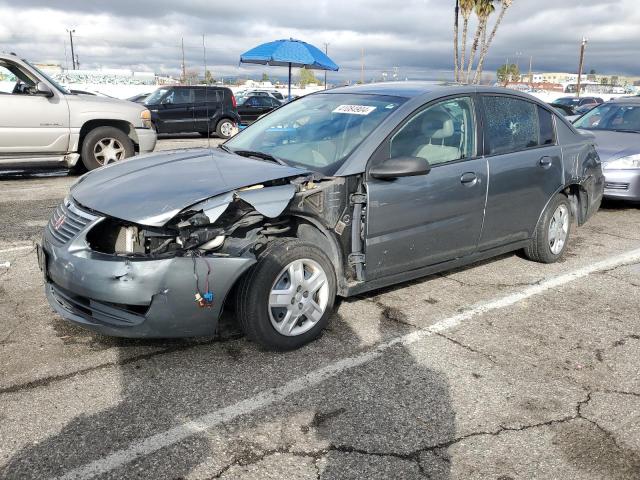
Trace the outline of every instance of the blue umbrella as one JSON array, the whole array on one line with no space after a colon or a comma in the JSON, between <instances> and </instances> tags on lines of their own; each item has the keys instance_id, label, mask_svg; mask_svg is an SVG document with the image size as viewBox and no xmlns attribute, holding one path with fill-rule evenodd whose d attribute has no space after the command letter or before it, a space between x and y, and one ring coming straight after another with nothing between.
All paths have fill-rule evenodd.
<instances>
[{"instance_id":1,"label":"blue umbrella","mask_svg":"<svg viewBox=\"0 0 640 480\"><path fill-rule=\"evenodd\" d=\"M288 96L291 97L291 67L304 67L312 69L327 70L338 71L339 67L324 53L316 47L303 41L292 39L284 39L262 44L242 54L240 58L240 63L250 63L274 66L288 66L289 70L289 83Z\"/></svg>"}]
</instances>

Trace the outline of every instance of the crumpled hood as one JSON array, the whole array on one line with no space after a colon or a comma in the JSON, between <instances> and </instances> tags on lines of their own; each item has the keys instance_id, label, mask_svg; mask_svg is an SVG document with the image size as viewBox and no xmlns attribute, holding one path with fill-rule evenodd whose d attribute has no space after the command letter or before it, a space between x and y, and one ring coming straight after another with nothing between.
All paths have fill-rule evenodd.
<instances>
[{"instance_id":1,"label":"crumpled hood","mask_svg":"<svg viewBox=\"0 0 640 480\"><path fill-rule=\"evenodd\" d=\"M596 149L602 162L608 162L623 157L640 153L640 134L636 133L598 130L588 130L588 132L593 134L596 139Z\"/></svg>"},{"instance_id":2,"label":"crumpled hood","mask_svg":"<svg viewBox=\"0 0 640 480\"><path fill-rule=\"evenodd\" d=\"M227 153L220 149L190 149L151 154L133 158L94 170L82 178L71 188L71 194L75 201L85 207L110 216L134 223L151 226L162 226L179 212L189 206L225 192L273 180L306 174L304 170Z\"/></svg>"}]
</instances>

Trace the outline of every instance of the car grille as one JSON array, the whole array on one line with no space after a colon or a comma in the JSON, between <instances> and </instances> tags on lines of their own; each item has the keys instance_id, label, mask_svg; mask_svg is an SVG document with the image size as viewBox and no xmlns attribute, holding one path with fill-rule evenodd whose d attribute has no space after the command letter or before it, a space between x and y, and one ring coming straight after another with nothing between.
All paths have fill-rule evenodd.
<instances>
[{"instance_id":1,"label":"car grille","mask_svg":"<svg viewBox=\"0 0 640 480\"><path fill-rule=\"evenodd\" d=\"M66 200L56 208L48 224L48 230L52 237L60 244L64 244L76 236L83 228L97 217L81 209L72 202Z\"/></svg>"},{"instance_id":2,"label":"car grille","mask_svg":"<svg viewBox=\"0 0 640 480\"><path fill-rule=\"evenodd\" d=\"M145 315L149 308L147 305L139 306L116 304L105 302L101 302L77 295L59 287L53 283L49 283L47 286L50 290L51 295L57 304L70 313L77 315L91 322L114 326L132 326L141 324L145 319Z\"/></svg>"},{"instance_id":3,"label":"car grille","mask_svg":"<svg viewBox=\"0 0 640 480\"><path fill-rule=\"evenodd\" d=\"M605 185L605 189L612 190L620 190L627 191L629 187L629 183L615 182L606 182Z\"/></svg>"}]
</instances>

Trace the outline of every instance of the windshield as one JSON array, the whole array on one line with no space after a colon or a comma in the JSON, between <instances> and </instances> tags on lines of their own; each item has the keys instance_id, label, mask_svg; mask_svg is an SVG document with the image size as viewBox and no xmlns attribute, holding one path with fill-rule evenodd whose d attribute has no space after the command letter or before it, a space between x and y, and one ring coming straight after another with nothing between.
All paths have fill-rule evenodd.
<instances>
[{"instance_id":1,"label":"windshield","mask_svg":"<svg viewBox=\"0 0 640 480\"><path fill-rule=\"evenodd\" d=\"M147 105L152 105L159 104L161 99L169 90L170 89L164 88L159 88L152 93L145 99L144 104Z\"/></svg>"},{"instance_id":2,"label":"windshield","mask_svg":"<svg viewBox=\"0 0 640 480\"><path fill-rule=\"evenodd\" d=\"M266 153L295 166L299 166L330 175L334 174L355 149L387 116L398 108L406 99L396 97L373 95L345 94L314 94L287 104L261 119L227 142L225 146L233 150L245 150Z\"/></svg>"},{"instance_id":3,"label":"windshield","mask_svg":"<svg viewBox=\"0 0 640 480\"><path fill-rule=\"evenodd\" d=\"M589 112L575 122L574 125L577 128L593 130L611 130L640 132L640 104L636 105L610 104L602 104Z\"/></svg>"},{"instance_id":4,"label":"windshield","mask_svg":"<svg viewBox=\"0 0 640 480\"><path fill-rule=\"evenodd\" d=\"M66 88L62 86L38 68L34 66L34 65L23 59L23 61L27 64L41 76L43 77L58 90L62 93L65 94L70 94L71 92Z\"/></svg>"}]
</instances>

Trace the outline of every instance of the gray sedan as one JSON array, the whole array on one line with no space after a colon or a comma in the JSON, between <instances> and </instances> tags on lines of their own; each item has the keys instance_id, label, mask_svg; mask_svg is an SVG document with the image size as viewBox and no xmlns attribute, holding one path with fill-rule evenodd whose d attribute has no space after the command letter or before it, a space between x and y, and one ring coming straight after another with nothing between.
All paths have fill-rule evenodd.
<instances>
[{"instance_id":1,"label":"gray sedan","mask_svg":"<svg viewBox=\"0 0 640 480\"><path fill-rule=\"evenodd\" d=\"M596 147L601 158L605 177L605 187L604 196L608 198L635 201L640 201L640 97L623 97L598 106L576 121L575 126L580 129L585 130L596 136Z\"/></svg>"},{"instance_id":2,"label":"gray sedan","mask_svg":"<svg viewBox=\"0 0 640 480\"><path fill-rule=\"evenodd\" d=\"M148 155L98 169L80 178L47 225L39 252L49 303L63 318L103 334L130 337L171 337L215 334L222 308L233 309L248 338L270 349L293 349L313 340L327 324L336 296L351 296L521 249L534 261L549 263L559 260L566 250L572 223L583 224L600 208L604 182L592 135L582 135L550 107L528 95L504 89L397 82L334 89L300 98L266 115L219 148L175 151Z\"/></svg>"}]
</instances>

